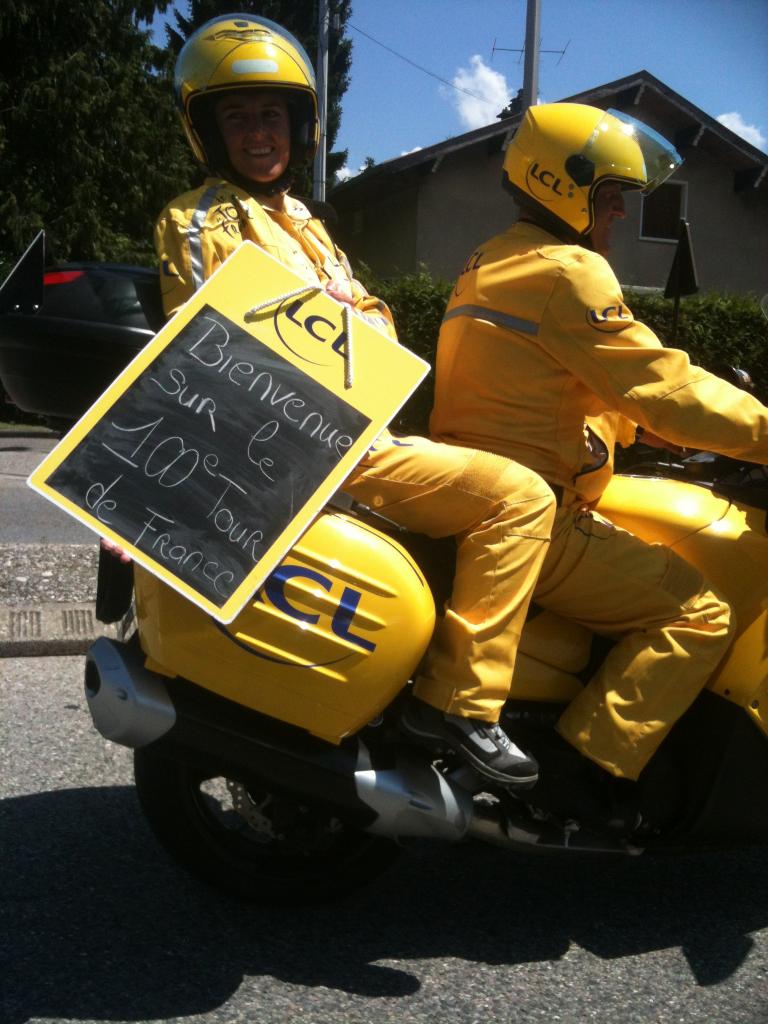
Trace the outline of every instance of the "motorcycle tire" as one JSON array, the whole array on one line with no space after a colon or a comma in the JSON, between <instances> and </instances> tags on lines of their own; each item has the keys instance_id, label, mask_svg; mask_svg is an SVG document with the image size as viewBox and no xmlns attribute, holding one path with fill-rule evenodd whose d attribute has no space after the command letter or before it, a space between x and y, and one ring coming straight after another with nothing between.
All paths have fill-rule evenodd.
<instances>
[{"instance_id":1,"label":"motorcycle tire","mask_svg":"<svg viewBox=\"0 0 768 1024\"><path fill-rule=\"evenodd\" d=\"M246 787L171 758L149 747L134 750L134 777L140 804L155 836L171 857L196 877L226 893L262 906L295 906L338 900L374 880L393 863L401 851L394 842L347 825L331 812L290 795L274 793L255 782Z\"/></svg>"}]
</instances>

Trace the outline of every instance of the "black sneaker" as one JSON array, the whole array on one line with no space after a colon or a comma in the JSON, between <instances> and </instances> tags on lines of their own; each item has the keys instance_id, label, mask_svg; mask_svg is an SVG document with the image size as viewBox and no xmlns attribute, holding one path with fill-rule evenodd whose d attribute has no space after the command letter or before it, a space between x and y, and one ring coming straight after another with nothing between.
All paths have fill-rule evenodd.
<instances>
[{"instance_id":1,"label":"black sneaker","mask_svg":"<svg viewBox=\"0 0 768 1024\"><path fill-rule=\"evenodd\" d=\"M525 789L534 785L538 778L538 763L515 745L499 725L472 718L446 714L414 697L407 704L400 723L401 731L412 740L434 747L447 747L466 760L483 776L510 787Z\"/></svg>"}]
</instances>

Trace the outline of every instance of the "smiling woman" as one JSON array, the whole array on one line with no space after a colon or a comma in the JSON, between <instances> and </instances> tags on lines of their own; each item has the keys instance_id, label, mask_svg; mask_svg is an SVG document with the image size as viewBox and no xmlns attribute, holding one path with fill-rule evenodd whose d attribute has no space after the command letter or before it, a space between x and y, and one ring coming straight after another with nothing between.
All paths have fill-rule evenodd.
<instances>
[{"instance_id":1,"label":"smiling woman","mask_svg":"<svg viewBox=\"0 0 768 1024\"><path fill-rule=\"evenodd\" d=\"M243 177L254 182L270 183L283 174L288 166L290 155L290 119L287 101L277 93L244 91L224 94L216 103L214 110L215 123L221 134L230 165Z\"/></svg>"},{"instance_id":2,"label":"smiling woman","mask_svg":"<svg viewBox=\"0 0 768 1024\"><path fill-rule=\"evenodd\" d=\"M175 75L176 102L193 152L210 173L203 187L172 200L160 216L155 233L166 313L174 313L245 240L255 243L318 290L323 289L395 339L391 315L385 304L366 292L320 221L289 194L294 170L311 160L320 139L312 65L298 42L278 25L244 13L216 18L190 36L179 55ZM538 476L502 458L459 446L438 444L421 437L394 438L385 430L344 483L345 492L408 529L438 537L458 536L457 586L430 648L422 677L416 682L410 731L417 744L446 744L486 776L525 789L536 780L537 764L511 742L496 723L510 686L517 645L533 587L548 541L555 506L552 491ZM276 419L289 420L307 439L342 456L352 437L289 389L273 388L261 373L243 388L243 416L252 415L255 401L267 402ZM205 363L226 369L233 384L246 384L247 364L243 359L230 369L219 337L209 340ZM332 350L344 338L329 320L317 317L302 328ZM267 481L272 467L256 460Z\"/></svg>"},{"instance_id":3,"label":"smiling woman","mask_svg":"<svg viewBox=\"0 0 768 1024\"><path fill-rule=\"evenodd\" d=\"M264 19L238 14L215 18L189 37L178 57L174 81L176 104L193 153L210 174L203 187L179 197L165 208L156 227L156 246L161 259L164 308L169 315L176 311L244 239L255 242L302 277L347 298L361 312L367 313L382 330L392 332L391 318L384 304L370 296L352 277L348 263L318 220L312 218L306 206L288 194L295 171L310 161L318 144L319 130L314 74L310 61L297 40L284 29Z\"/></svg>"}]
</instances>

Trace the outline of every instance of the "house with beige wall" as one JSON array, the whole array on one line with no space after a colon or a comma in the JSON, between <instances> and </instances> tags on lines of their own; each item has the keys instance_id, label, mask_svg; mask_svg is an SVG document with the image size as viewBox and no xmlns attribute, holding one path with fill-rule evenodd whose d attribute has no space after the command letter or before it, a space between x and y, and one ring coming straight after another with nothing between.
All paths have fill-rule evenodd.
<instances>
[{"instance_id":1,"label":"house with beige wall","mask_svg":"<svg viewBox=\"0 0 768 1024\"><path fill-rule=\"evenodd\" d=\"M639 119L673 142L685 160L674 176L647 199L636 193L627 193L627 220L613 235L612 264L623 286L663 288L669 273L681 218L689 221L700 290L763 294L768 292L768 157L647 72L642 71L566 99L604 108L617 108ZM521 118L513 115L490 125L372 167L338 186L328 197L339 218L333 232L354 263L363 261L384 277L426 266L435 277L453 280L474 247L512 222L518 213L511 197L500 186L504 151Z\"/></svg>"}]
</instances>

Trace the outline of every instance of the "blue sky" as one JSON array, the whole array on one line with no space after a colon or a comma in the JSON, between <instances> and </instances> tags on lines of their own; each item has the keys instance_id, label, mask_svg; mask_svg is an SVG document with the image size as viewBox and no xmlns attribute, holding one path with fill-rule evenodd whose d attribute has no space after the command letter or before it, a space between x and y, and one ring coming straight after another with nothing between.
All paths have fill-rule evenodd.
<instances>
[{"instance_id":1,"label":"blue sky","mask_svg":"<svg viewBox=\"0 0 768 1024\"><path fill-rule=\"evenodd\" d=\"M519 53L492 51L496 47L521 48L525 39L526 0L353 0L350 34L353 44L352 82L344 98L342 128L338 145L349 150L348 166L354 172L368 155L380 161L439 141L496 119L498 96L515 93L522 86L523 66ZM553 101L645 69L712 116L732 115L731 128L744 124L745 137L764 151L768 149L768 0L541 0L541 50L566 50L564 55L540 53L539 90L541 101ZM363 32L449 82L487 99L485 103L444 85L372 42Z\"/></svg>"},{"instance_id":2,"label":"blue sky","mask_svg":"<svg viewBox=\"0 0 768 1024\"><path fill-rule=\"evenodd\" d=\"M497 48L521 48L525 39L526 0L353 0L348 32L354 44L351 84L343 100L343 120L337 148L348 148L348 171L355 173L368 155L380 162L493 122L504 101L522 86L523 66L521 55ZM768 151L768 0L541 0L541 50L566 50L565 55L540 53L539 100L551 102L644 69L713 117L728 116L727 124L764 151ZM390 50L432 73L421 71Z\"/></svg>"}]
</instances>

